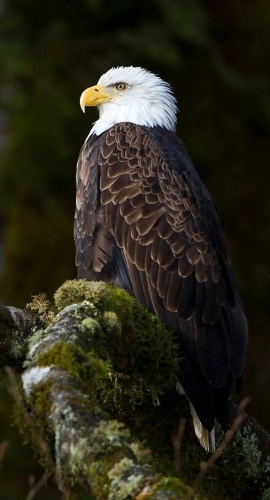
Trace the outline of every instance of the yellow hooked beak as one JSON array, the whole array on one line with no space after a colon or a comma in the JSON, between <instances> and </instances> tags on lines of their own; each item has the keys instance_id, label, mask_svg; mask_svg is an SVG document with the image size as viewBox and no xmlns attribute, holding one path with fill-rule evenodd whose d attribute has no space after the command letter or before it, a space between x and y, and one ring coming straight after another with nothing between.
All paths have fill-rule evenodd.
<instances>
[{"instance_id":1,"label":"yellow hooked beak","mask_svg":"<svg viewBox=\"0 0 270 500\"><path fill-rule=\"evenodd\" d=\"M103 103L109 102L113 97L112 93L107 89L105 89L100 85L96 85L86 89L82 94L80 98L80 106L83 112L85 112L85 106L97 106Z\"/></svg>"}]
</instances>

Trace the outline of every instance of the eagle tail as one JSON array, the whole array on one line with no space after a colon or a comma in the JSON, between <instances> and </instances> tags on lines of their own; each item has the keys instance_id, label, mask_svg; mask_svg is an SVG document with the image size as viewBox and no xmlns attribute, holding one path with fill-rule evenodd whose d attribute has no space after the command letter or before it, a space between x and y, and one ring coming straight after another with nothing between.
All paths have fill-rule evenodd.
<instances>
[{"instance_id":1,"label":"eagle tail","mask_svg":"<svg viewBox=\"0 0 270 500\"><path fill-rule=\"evenodd\" d=\"M215 452L215 433L214 426L210 432L203 426L199 418L193 405L189 402L191 415L192 415L194 430L197 437L202 447L208 452L210 451ZM176 388L177 392L182 395L186 395L186 394L180 382L177 379Z\"/></svg>"},{"instance_id":2,"label":"eagle tail","mask_svg":"<svg viewBox=\"0 0 270 500\"><path fill-rule=\"evenodd\" d=\"M190 409L193 421L194 430L197 437L198 438L201 445L207 452L211 451L214 452L215 450L215 432L214 428L210 431L207 430L202 424L192 404L190 402Z\"/></svg>"}]
</instances>

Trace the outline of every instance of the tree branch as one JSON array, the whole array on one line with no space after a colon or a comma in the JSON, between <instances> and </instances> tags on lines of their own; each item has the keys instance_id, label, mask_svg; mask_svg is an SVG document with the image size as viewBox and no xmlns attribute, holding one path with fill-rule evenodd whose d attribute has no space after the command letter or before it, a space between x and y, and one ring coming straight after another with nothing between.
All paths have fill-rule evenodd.
<instances>
[{"instance_id":1,"label":"tree branch","mask_svg":"<svg viewBox=\"0 0 270 500\"><path fill-rule=\"evenodd\" d=\"M1 336L0 343L1 347L0 352L0 367L2 368L7 364L21 371L23 362L25 358L27 350L27 344L28 340L38 328L42 328L44 324L41 319L30 311L18 309L14 307L8 306L0 305L0 314Z\"/></svg>"},{"instance_id":2,"label":"tree branch","mask_svg":"<svg viewBox=\"0 0 270 500\"><path fill-rule=\"evenodd\" d=\"M96 498L123 499L134 498L141 499L149 497L156 499L162 491L162 498L179 500L186 489L178 479L161 478L149 464L150 453L132 439L129 431L123 424L109 416L97 403L98 398L90 397L102 380L109 376L111 360L104 349L105 335L110 334L109 345L114 339L114 335L119 336L119 326L114 315L107 316L101 330L102 319L98 322L96 318L101 313L96 306L106 298L96 297L96 303L86 301L66 307L55 319L51 327L32 343L29 354L28 367L22 377L23 385L27 402L31 409L32 423L37 428L32 430L35 442L35 446L39 446L39 428L46 429L46 439L48 446L54 448L56 467L56 481L63 492L71 487L86 486ZM103 287L103 292L109 297L107 290Z\"/></svg>"},{"instance_id":3,"label":"tree branch","mask_svg":"<svg viewBox=\"0 0 270 500\"><path fill-rule=\"evenodd\" d=\"M178 344L172 333L167 331L155 316L148 313L123 291L100 282L72 281L63 285L56 294L56 307L60 311L47 329L40 331L31 339L26 369L22 376L25 399L30 410L28 421L33 444L39 451L43 462L53 474L65 497L69 499L78 486L88 487L93 499L123 500L130 498L135 500L154 499L183 499L200 471L200 462L212 462L206 470L207 475L200 487L200 492L206 499L216 499L267 500L270 489L270 437L248 414L231 441L221 450L222 454L216 462L203 451L195 438L188 414L185 398L180 398L174 387L180 361ZM181 463L181 480L174 478L171 436L179 424L179 419L188 417L177 463ZM222 430L216 426L217 439L220 443L224 437ZM231 414L233 421L238 410L232 403ZM53 463L47 456L51 452ZM139 444L143 439L146 445Z\"/></svg>"}]
</instances>

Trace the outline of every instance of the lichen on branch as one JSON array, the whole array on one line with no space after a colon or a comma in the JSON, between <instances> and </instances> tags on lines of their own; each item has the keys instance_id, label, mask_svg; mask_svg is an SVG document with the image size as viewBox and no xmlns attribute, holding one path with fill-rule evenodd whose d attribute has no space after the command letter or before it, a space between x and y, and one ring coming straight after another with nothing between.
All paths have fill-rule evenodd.
<instances>
[{"instance_id":1,"label":"lichen on branch","mask_svg":"<svg viewBox=\"0 0 270 500\"><path fill-rule=\"evenodd\" d=\"M172 335L165 337L164 328L153 315L146 313L133 299L123 292L98 283L75 282L66 284L56 293L56 307L66 306L56 316L51 325L43 333L39 332L31 341L26 369L22 377L26 400L36 422L36 429L46 429L46 437L49 449L53 446L56 463L56 480L63 491L63 485L70 487L87 486L96 499L123 500L130 498L155 498L160 490L164 499L179 499L186 490L180 480L168 481L164 490L165 481L150 465L153 460L150 453L131 437L130 431L120 422L111 418L99 404L109 386L115 386L116 369L122 371L133 388L129 393L130 400L134 397L133 404L137 403L139 391L141 399L152 393L156 399L172 383L179 363ZM153 339L155 333L161 337L155 348L156 358L148 357L148 341L142 331L142 324ZM161 384L159 370L169 370L171 356L175 372ZM128 348L129 352L126 360L123 349ZM138 361L138 366L135 370L135 376L132 369ZM120 303L123 296L126 308ZM67 297L70 288L72 297ZM71 304L76 299L82 302ZM148 361L148 368L142 367Z\"/></svg>"},{"instance_id":2,"label":"lichen on branch","mask_svg":"<svg viewBox=\"0 0 270 500\"><path fill-rule=\"evenodd\" d=\"M172 332L167 331L158 318L144 310L135 300L122 290L101 282L95 283L74 280L65 283L55 294L56 308L58 312L49 326L35 333L29 342L29 351L22 378L25 398L31 415L31 431L32 439L42 458L42 463L54 474L60 489L65 492L67 488L74 490L79 486L87 487L96 500L136 499L185 499L187 484L192 484L198 474L200 461L209 462L209 457L199 446L189 420L186 426L181 449L181 481L170 477L174 474L174 459L171 438L182 416L188 417L186 400L175 392L175 383L181 359L181 347ZM268 434L248 415L215 464L207 470L207 476L195 497L210 500L222 499L227 500L265 499L270 485L270 470L269 466L270 442ZM223 431L216 426L217 443L223 440ZM231 415L233 420L238 409L231 404ZM51 450L55 466L48 459L48 450Z\"/></svg>"}]
</instances>

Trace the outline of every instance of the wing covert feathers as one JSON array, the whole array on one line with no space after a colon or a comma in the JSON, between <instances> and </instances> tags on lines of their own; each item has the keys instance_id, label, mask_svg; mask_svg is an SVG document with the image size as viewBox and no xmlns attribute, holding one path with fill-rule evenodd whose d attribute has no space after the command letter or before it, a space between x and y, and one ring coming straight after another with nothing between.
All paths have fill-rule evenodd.
<instances>
[{"instance_id":1,"label":"wing covert feathers","mask_svg":"<svg viewBox=\"0 0 270 500\"><path fill-rule=\"evenodd\" d=\"M178 332L181 345L187 354L187 363L197 363L202 373L201 377L215 386L223 386L230 370L235 377L240 377L243 370L246 335L246 322L236 289L234 275L228 254L226 243L214 203L195 170L181 142L173 133L158 128L150 129L123 122L114 126L97 138L92 138L84 145L78 162L77 179L77 209L75 223L75 235L77 250L77 265L100 270L106 265L114 251L107 231L121 253L128 280L136 297L143 305L157 314L168 327ZM184 373L181 382L196 410L196 390L190 390L190 384ZM206 427L211 431L213 418L209 424L205 417Z\"/></svg>"}]
</instances>

